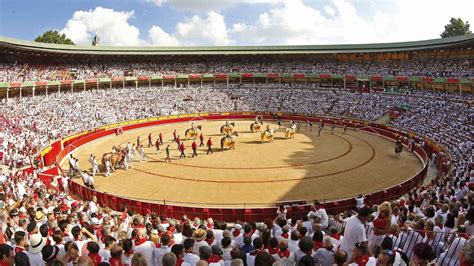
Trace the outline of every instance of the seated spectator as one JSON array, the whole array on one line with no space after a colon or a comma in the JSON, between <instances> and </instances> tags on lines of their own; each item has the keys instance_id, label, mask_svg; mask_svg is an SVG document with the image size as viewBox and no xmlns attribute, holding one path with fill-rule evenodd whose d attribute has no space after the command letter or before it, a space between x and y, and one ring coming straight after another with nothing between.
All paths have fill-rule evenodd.
<instances>
[{"instance_id":1,"label":"seated spectator","mask_svg":"<svg viewBox=\"0 0 474 266\"><path fill-rule=\"evenodd\" d=\"M334 249L331 238L326 236L323 240L323 247L318 249L314 252L313 258L316 264L319 265L326 266L333 265L334 263L334 257L335 253L333 249Z\"/></svg>"},{"instance_id":2,"label":"seated spectator","mask_svg":"<svg viewBox=\"0 0 474 266\"><path fill-rule=\"evenodd\" d=\"M361 243L356 243L356 244L351 257L351 265L357 266L358 265L375 265L376 261L374 257L370 256L370 253L366 242L359 242Z\"/></svg>"},{"instance_id":3,"label":"seated spectator","mask_svg":"<svg viewBox=\"0 0 474 266\"><path fill-rule=\"evenodd\" d=\"M413 261L418 265L426 265L430 264L435 257L434 251L430 245L426 243L419 243L414 246L413 251L414 257Z\"/></svg>"},{"instance_id":4,"label":"seated spectator","mask_svg":"<svg viewBox=\"0 0 474 266\"><path fill-rule=\"evenodd\" d=\"M334 257L334 263L339 266L345 265L348 258L347 253L343 250L337 250Z\"/></svg>"},{"instance_id":5,"label":"seated spectator","mask_svg":"<svg viewBox=\"0 0 474 266\"><path fill-rule=\"evenodd\" d=\"M177 258L175 254L171 252L172 253L167 253L162 257L162 261L161 265L166 266L173 266L177 265Z\"/></svg>"},{"instance_id":6,"label":"seated spectator","mask_svg":"<svg viewBox=\"0 0 474 266\"><path fill-rule=\"evenodd\" d=\"M14 257L15 257L13 248L10 245L6 244L0 244L0 263L3 265L13 265L14 261Z\"/></svg>"}]
</instances>

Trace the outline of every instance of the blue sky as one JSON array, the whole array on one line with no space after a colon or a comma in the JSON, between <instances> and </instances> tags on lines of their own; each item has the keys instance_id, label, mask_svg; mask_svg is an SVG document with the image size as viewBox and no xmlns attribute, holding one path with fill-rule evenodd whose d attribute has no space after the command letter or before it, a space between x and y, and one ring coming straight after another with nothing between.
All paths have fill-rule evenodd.
<instances>
[{"instance_id":1,"label":"blue sky","mask_svg":"<svg viewBox=\"0 0 474 266\"><path fill-rule=\"evenodd\" d=\"M209 0L205 1L191 0L106 0L99 1L71 0L0 0L0 36L31 40L45 31L53 28L64 33L78 44L89 45L92 37L96 32L100 36L100 45L155 45L159 46L180 45L265 45L298 44L360 43L405 41L437 38L450 17L460 17L474 24L474 1L382 0L226 0Z\"/></svg>"}]
</instances>

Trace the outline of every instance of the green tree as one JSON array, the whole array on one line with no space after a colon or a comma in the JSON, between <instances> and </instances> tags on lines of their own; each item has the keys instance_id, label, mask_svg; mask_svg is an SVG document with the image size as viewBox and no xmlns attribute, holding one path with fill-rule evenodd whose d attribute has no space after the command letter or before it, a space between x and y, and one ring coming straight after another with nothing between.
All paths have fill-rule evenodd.
<instances>
[{"instance_id":1,"label":"green tree","mask_svg":"<svg viewBox=\"0 0 474 266\"><path fill-rule=\"evenodd\" d=\"M57 44L62 44L75 45L73 41L67 37L64 33L62 34L61 35L58 31L54 31L50 30L44 33L36 38L34 42L52 43Z\"/></svg>"},{"instance_id":2,"label":"green tree","mask_svg":"<svg viewBox=\"0 0 474 266\"><path fill-rule=\"evenodd\" d=\"M468 21L464 22L461 18L456 18L452 17L450 20L450 23L444 26L445 28L443 32L439 35L443 38L451 37L456 36L460 36L469 34L473 33L470 30L470 25Z\"/></svg>"}]
</instances>

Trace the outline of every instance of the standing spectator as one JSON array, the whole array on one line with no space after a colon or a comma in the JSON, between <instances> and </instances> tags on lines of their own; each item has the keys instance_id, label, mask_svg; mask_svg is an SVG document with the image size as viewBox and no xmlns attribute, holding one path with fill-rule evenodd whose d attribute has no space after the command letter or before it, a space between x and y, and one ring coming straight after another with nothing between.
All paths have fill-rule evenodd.
<instances>
[{"instance_id":1,"label":"standing spectator","mask_svg":"<svg viewBox=\"0 0 474 266\"><path fill-rule=\"evenodd\" d=\"M366 242L367 240L365 229L365 224L368 219L370 215L370 210L364 206L363 208L359 209L358 214L347 219L345 228L344 233L344 237L341 244L341 249L345 251L347 255L347 261L351 261L352 257L351 256L353 250L354 250L356 243Z\"/></svg>"}]
</instances>

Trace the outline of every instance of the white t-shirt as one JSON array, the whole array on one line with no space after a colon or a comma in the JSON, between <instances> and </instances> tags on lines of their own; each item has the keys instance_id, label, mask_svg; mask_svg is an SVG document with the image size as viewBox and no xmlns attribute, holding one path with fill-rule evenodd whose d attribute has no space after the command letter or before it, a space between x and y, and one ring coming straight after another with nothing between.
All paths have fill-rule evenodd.
<instances>
[{"instance_id":1,"label":"white t-shirt","mask_svg":"<svg viewBox=\"0 0 474 266\"><path fill-rule=\"evenodd\" d=\"M346 222L346 226L344 232L344 237L341 244L341 248L350 256L351 253L352 255L352 251L355 247L355 244L360 242L367 241L366 233L364 224L359 220L358 216L353 216L349 218L348 218Z\"/></svg>"},{"instance_id":2,"label":"white t-shirt","mask_svg":"<svg viewBox=\"0 0 474 266\"><path fill-rule=\"evenodd\" d=\"M356 208L359 209L364 207L364 203L365 197L357 197L355 198L356 202Z\"/></svg>"},{"instance_id":3,"label":"white t-shirt","mask_svg":"<svg viewBox=\"0 0 474 266\"><path fill-rule=\"evenodd\" d=\"M29 259L30 265L31 266L41 266L45 265L45 263L42 258L42 254L40 253L36 254L28 252L25 252Z\"/></svg>"},{"instance_id":4,"label":"white t-shirt","mask_svg":"<svg viewBox=\"0 0 474 266\"><path fill-rule=\"evenodd\" d=\"M101 262L109 262L109 261L111 257L110 250L102 249L100 249L98 254L100 255L102 259Z\"/></svg>"},{"instance_id":5,"label":"white t-shirt","mask_svg":"<svg viewBox=\"0 0 474 266\"><path fill-rule=\"evenodd\" d=\"M189 263L191 266L195 266L198 261L200 260L200 257L192 253L185 253L185 255L183 257L183 261Z\"/></svg>"},{"instance_id":6,"label":"white t-shirt","mask_svg":"<svg viewBox=\"0 0 474 266\"><path fill-rule=\"evenodd\" d=\"M153 242L151 241L146 241L138 246L134 246L134 249L135 253L141 253L145 256L147 263L147 265L155 265L155 252L156 248Z\"/></svg>"}]
</instances>

